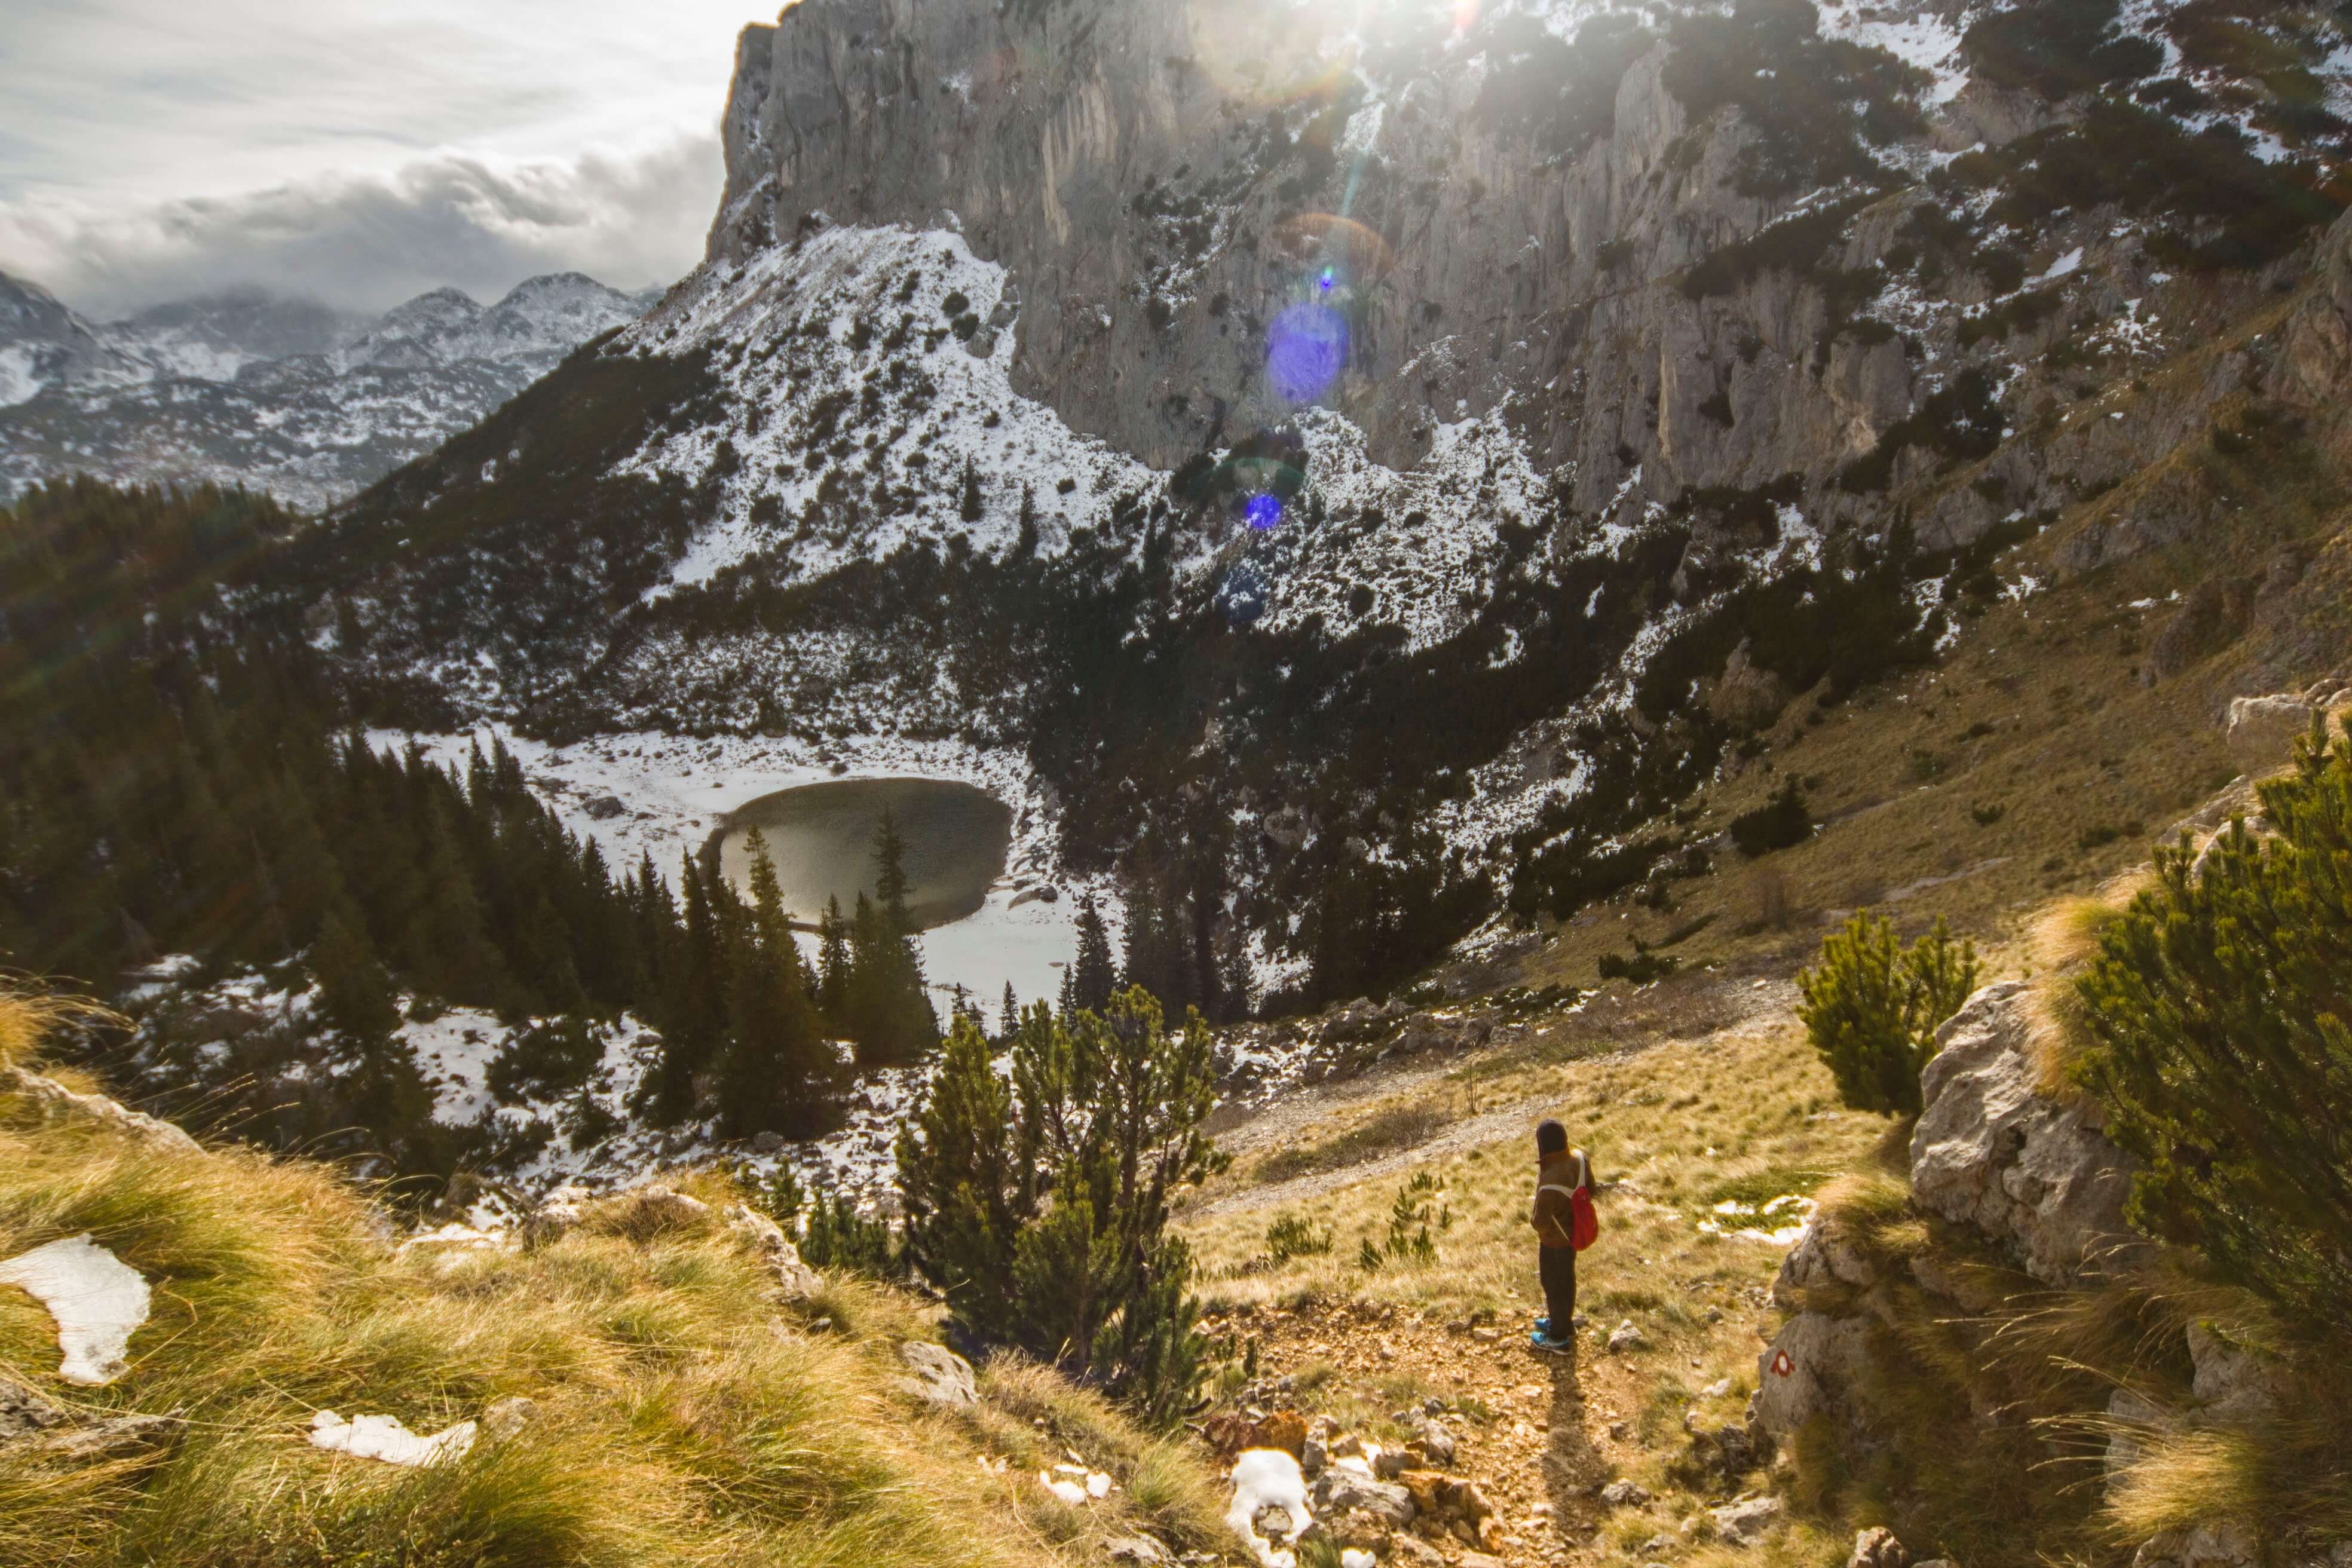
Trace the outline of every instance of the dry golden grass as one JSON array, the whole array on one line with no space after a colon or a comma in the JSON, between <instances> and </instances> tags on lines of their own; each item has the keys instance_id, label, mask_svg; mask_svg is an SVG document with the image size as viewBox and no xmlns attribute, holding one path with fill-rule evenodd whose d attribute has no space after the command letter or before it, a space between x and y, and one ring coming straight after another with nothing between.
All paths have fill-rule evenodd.
<instances>
[{"instance_id":1,"label":"dry golden grass","mask_svg":"<svg viewBox=\"0 0 2352 1568\"><path fill-rule=\"evenodd\" d=\"M1105 1537L1144 1528L1195 1546L1217 1545L1206 1471L1139 1433L1092 1394L1061 1389L1054 1413L1123 1489L1106 1503L1076 1510L1052 1500L1036 1481L1038 1373L992 1373L982 1406L959 1415L936 1412L900 1388L897 1344L933 1331L934 1313L909 1296L845 1279L804 1307L775 1302L759 1258L714 1220L652 1230L631 1222L625 1202L537 1251L396 1250L368 1199L325 1169L231 1149L194 1155L141 1149L98 1125L23 1125L0 1099L0 1257L88 1230L154 1285L151 1321L132 1338L131 1373L105 1389L72 1390L57 1382L55 1330L45 1310L18 1291L0 1289L0 1369L62 1404L97 1413L171 1413L186 1423L175 1439L140 1457L97 1465L0 1446L0 1563L14 1568L72 1565L486 1564L838 1564L858 1568L1097 1561ZM465 1460L416 1472L313 1449L303 1436L315 1409L390 1414L429 1434L509 1395L529 1396L538 1410L520 1438L479 1444ZM38 1026L19 1003L0 999L0 1025L20 1042ZM722 1178L704 1173L685 1184L716 1205L731 1195Z\"/></svg>"}]
</instances>

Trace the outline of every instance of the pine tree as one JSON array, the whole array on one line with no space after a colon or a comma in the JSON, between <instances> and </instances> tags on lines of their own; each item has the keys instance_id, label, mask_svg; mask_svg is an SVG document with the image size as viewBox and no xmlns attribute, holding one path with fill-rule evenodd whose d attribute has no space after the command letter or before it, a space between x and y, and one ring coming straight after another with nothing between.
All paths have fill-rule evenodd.
<instances>
[{"instance_id":1,"label":"pine tree","mask_svg":"<svg viewBox=\"0 0 2352 1568\"><path fill-rule=\"evenodd\" d=\"M1173 1192L1220 1167L1220 1157L1201 1128L1213 1103L1211 1041L1197 1013L1172 1034L1149 994L1135 989L1113 996L1104 1013L1058 1016L1042 1004L1026 1013L1013 1041L1011 1085L998 1075L986 1037L968 1019L958 1023L924 1102L897 1145L909 1253L969 1328L982 1337L1017 1344L1112 1392L1162 1424L1188 1404L1202 1362L1189 1253L1167 1227Z\"/></svg>"},{"instance_id":2,"label":"pine tree","mask_svg":"<svg viewBox=\"0 0 2352 1568\"><path fill-rule=\"evenodd\" d=\"M390 984L347 906L329 910L320 921L319 935L310 952L310 967L320 986L322 1011L332 1026L355 1040L373 1041L389 1037L402 1022Z\"/></svg>"},{"instance_id":3,"label":"pine tree","mask_svg":"<svg viewBox=\"0 0 2352 1568\"><path fill-rule=\"evenodd\" d=\"M829 896L820 924L820 952L818 966L817 1000L821 1011L834 1028L842 1029L846 1016L852 974L852 963L848 926L842 914L837 895Z\"/></svg>"},{"instance_id":4,"label":"pine tree","mask_svg":"<svg viewBox=\"0 0 2352 1568\"><path fill-rule=\"evenodd\" d=\"M2093 1042L2072 1068L2105 1107L2107 1134L2142 1161L2129 1213L2145 1231L2199 1247L2221 1273L2317 1323L2340 1324L2352 1292L2352 1163L2346 1147L2352 1119L2352 1020L2345 1000L2352 965L2352 722L2331 747L2320 727L2299 747L2294 772L2257 786L2263 816L2276 836L2258 837L2237 821L2198 859L2188 842L2158 852L2155 882L2101 931L2098 954L2075 986Z\"/></svg>"},{"instance_id":5,"label":"pine tree","mask_svg":"<svg viewBox=\"0 0 2352 1568\"><path fill-rule=\"evenodd\" d=\"M1013 986L1008 979L1005 984L1001 1003L1000 1018L1000 1038L1008 1039L1018 1030L1020 1020L1019 1006Z\"/></svg>"},{"instance_id":6,"label":"pine tree","mask_svg":"<svg viewBox=\"0 0 2352 1568\"><path fill-rule=\"evenodd\" d=\"M1083 898L1076 925L1077 944L1076 959L1070 972L1072 998L1076 1008L1097 1012L1107 1006L1118 985L1108 927L1091 894Z\"/></svg>"},{"instance_id":7,"label":"pine tree","mask_svg":"<svg viewBox=\"0 0 2352 1568\"><path fill-rule=\"evenodd\" d=\"M802 1137L823 1130L832 1118L835 1067L810 995L810 982L793 934L764 836L756 826L746 838L751 889L750 918L740 926L730 955L730 1029L718 1074L722 1124L736 1137L769 1131Z\"/></svg>"},{"instance_id":8,"label":"pine tree","mask_svg":"<svg viewBox=\"0 0 2352 1568\"><path fill-rule=\"evenodd\" d=\"M984 517L984 508L980 483L973 461L968 457L964 466L961 485L961 519L967 524L976 523Z\"/></svg>"},{"instance_id":9,"label":"pine tree","mask_svg":"<svg viewBox=\"0 0 2352 1568\"><path fill-rule=\"evenodd\" d=\"M1863 911L1824 942L1819 964L1798 976L1803 1000L1798 1010L1811 1041L1830 1068L1849 1109L1913 1116L1921 1110L1921 1074L1935 1050L1934 1034L1973 991L1981 970L1971 942L1953 943L1943 920L1906 951L1899 948L1894 924Z\"/></svg>"}]
</instances>

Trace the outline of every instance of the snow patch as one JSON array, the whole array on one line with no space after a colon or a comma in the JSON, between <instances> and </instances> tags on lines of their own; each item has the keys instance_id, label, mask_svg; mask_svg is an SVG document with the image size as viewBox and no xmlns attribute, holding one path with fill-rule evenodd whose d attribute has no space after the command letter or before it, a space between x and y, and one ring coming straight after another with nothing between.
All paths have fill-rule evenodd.
<instances>
[{"instance_id":1,"label":"snow patch","mask_svg":"<svg viewBox=\"0 0 2352 1568\"><path fill-rule=\"evenodd\" d=\"M331 1409L320 1409L314 1415L308 1440L318 1448L411 1468L425 1468L461 1458L470 1449L477 1434L476 1422L463 1421L429 1438L410 1431L396 1416L366 1414L348 1420Z\"/></svg>"},{"instance_id":2,"label":"snow patch","mask_svg":"<svg viewBox=\"0 0 2352 1568\"><path fill-rule=\"evenodd\" d=\"M85 1233L35 1248L0 1265L0 1284L17 1285L44 1304L56 1321L62 1358L58 1374L68 1383L94 1386L112 1383L128 1370L127 1349L131 1335L147 1321L152 1291L144 1278Z\"/></svg>"},{"instance_id":3,"label":"snow patch","mask_svg":"<svg viewBox=\"0 0 2352 1568\"><path fill-rule=\"evenodd\" d=\"M1256 1533L1254 1519L1260 1510L1270 1506L1282 1508L1291 1521L1289 1539L1293 1544L1313 1521L1307 1508L1307 1486L1297 1459L1283 1450L1260 1448L1245 1451L1236 1460L1231 1476L1235 1491L1226 1517L1227 1522L1249 1545L1265 1568L1296 1568L1296 1552L1275 1549L1269 1540Z\"/></svg>"}]
</instances>

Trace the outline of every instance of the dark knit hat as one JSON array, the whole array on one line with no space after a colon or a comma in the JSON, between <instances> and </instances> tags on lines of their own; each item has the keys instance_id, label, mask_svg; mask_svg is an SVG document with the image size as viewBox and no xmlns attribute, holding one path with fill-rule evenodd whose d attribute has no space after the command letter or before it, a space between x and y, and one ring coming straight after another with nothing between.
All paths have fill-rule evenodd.
<instances>
[{"instance_id":1,"label":"dark knit hat","mask_svg":"<svg viewBox=\"0 0 2352 1568\"><path fill-rule=\"evenodd\" d=\"M1555 1120L1547 1120L1539 1123L1536 1131L1536 1139L1539 1155L1546 1155L1566 1152L1569 1146L1568 1133L1563 1124Z\"/></svg>"}]
</instances>

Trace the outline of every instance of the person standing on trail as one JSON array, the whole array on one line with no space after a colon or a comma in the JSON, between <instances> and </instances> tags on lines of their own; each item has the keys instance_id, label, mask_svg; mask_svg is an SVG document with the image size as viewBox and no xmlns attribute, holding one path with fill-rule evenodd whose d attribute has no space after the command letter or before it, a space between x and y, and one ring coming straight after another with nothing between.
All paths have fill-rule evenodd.
<instances>
[{"instance_id":1,"label":"person standing on trail","mask_svg":"<svg viewBox=\"0 0 2352 1568\"><path fill-rule=\"evenodd\" d=\"M1596 1226L1591 1205L1591 1163L1585 1152L1570 1148L1566 1129L1556 1120L1544 1120L1537 1129L1538 1179L1530 1218L1539 1240L1539 1275L1546 1300L1546 1314L1535 1319L1530 1343L1537 1351L1559 1353L1574 1350L1576 1252L1591 1241Z\"/></svg>"}]
</instances>

